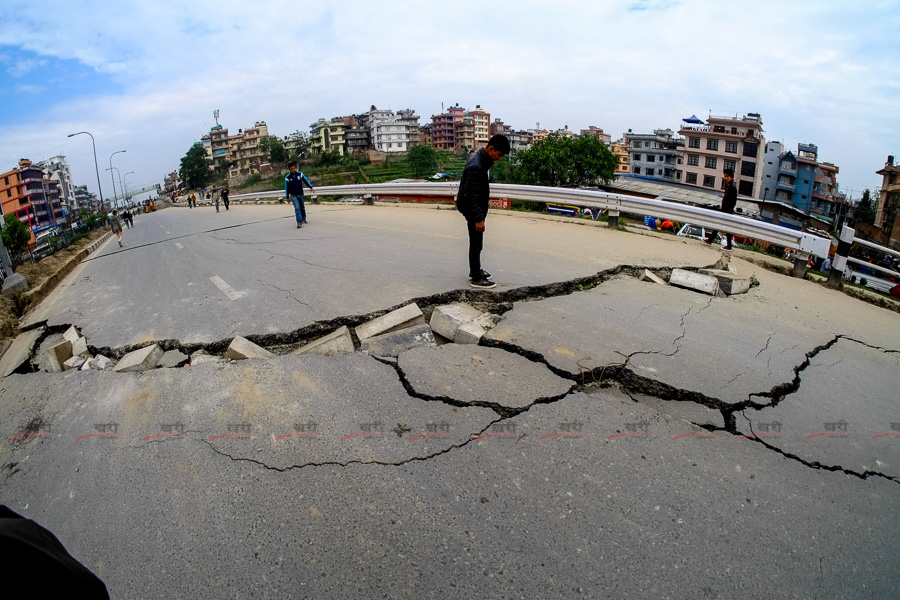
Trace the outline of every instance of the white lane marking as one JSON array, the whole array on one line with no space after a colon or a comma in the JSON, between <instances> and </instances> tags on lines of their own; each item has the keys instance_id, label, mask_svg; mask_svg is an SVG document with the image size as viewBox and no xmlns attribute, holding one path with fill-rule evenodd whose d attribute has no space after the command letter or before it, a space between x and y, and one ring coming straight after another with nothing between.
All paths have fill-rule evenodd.
<instances>
[{"instance_id":1,"label":"white lane marking","mask_svg":"<svg viewBox=\"0 0 900 600\"><path fill-rule=\"evenodd\" d=\"M183 245L181 243L175 242L175 246L179 249L183 249Z\"/></svg>"},{"instance_id":2,"label":"white lane marking","mask_svg":"<svg viewBox=\"0 0 900 600\"><path fill-rule=\"evenodd\" d=\"M210 281L231 300L235 300L239 299L245 295L245 292L239 292L235 290L228 284L218 276L210 277Z\"/></svg>"}]
</instances>

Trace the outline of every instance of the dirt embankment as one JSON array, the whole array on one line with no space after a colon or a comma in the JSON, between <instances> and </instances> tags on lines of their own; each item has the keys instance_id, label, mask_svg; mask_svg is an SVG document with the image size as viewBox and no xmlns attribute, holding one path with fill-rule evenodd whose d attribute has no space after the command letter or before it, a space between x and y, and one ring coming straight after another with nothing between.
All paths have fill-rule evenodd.
<instances>
[{"instance_id":1,"label":"dirt embankment","mask_svg":"<svg viewBox=\"0 0 900 600\"><path fill-rule=\"evenodd\" d=\"M108 232L108 228L100 228L89 233L86 238L80 240L60 251L35 263L26 263L17 267L16 272L24 276L29 286L29 290L21 294L0 296L0 340L9 337L13 337L19 333L18 326L19 319L29 308L38 303L86 256L88 248Z\"/></svg>"}]
</instances>

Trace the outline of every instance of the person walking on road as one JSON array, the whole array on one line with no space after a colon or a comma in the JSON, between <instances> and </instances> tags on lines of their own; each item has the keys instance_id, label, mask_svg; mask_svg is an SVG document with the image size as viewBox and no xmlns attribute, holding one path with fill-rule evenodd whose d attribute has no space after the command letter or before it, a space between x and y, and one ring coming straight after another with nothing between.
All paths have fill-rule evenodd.
<instances>
[{"instance_id":1,"label":"person walking on road","mask_svg":"<svg viewBox=\"0 0 900 600\"><path fill-rule=\"evenodd\" d=\"M118 243L119 247L123 247L123 231L122 218L118 215L118 211L114 210L112 215L109 220L110 225L112 232L116 235L118 239Z\"/></svg>"},{"instance_id":2,"label":"person walking on road","mask_svg":"<svg viewBox=\"0 0 900 600\"><path fill-rule=\"evenodd\" d=\"M297 229L301 228L303 224L307 223L304 200L304 192L303 188L304 182L314 194L314 188L306 176L297 170L297 166L294 161L289 164L289 172L285 178L285 197L290 199L294 206L297 225Z\"/></svg>"},{"instance_id":3,"label":"person walking on road","mask_svg":"<svg viewBox=\"0 0 900 600\"><path fill-rule=\"evenodd\" d=\"M504 155L509 153L510 147L509 141L505 136L498 134L490 138L487 146L471 155L466 164L460 181L456 203L457 210L466 218L469 238L469 274L471 287L486 289L494 288L497 284L490 280L491 275L482 269L480 256L482 251L486 217L489 206L489 170L494 163L502 159Z\"/></svg>"},{"instance_id":4,"label":"person walking on road","mask_svg":"<svg viewBox=\"0 0 900 600\"><path fill-rule=\"evenodd\" d=\"M226 211L230 210L229 209L229 198L228 200L229 191L227 187L223 187L221 191L221 197Z\"/></svg>"},{"instance_id":5,"label":"person walking on road","mask_svg":"<svg viewBox=\"0 0 900 600\"><path fill-rule=\"evenodd\" d=\"M215 206L217 214L219 211L220 213L220 196L218 192L214 190L212 193L214 198Z\"/></svg>"},{"instance_id":6,"label":"person walking on road","mask_svg":"<svg viewBox=\"0 0 900 600\"><path fill-rule=\"evenodd\" d=\"M737 198L737 189L734 183L734 171L730 167L723 170L723 178L725 186L721 208L721 212L728 214L734 214ZM726 244L725 251L732 252L732 243L733 237L731 233L726 232ZM712 241L716 239L718 231L712 231L704 241L707 245L712 245Z\"/></svg>"}]
</instances>

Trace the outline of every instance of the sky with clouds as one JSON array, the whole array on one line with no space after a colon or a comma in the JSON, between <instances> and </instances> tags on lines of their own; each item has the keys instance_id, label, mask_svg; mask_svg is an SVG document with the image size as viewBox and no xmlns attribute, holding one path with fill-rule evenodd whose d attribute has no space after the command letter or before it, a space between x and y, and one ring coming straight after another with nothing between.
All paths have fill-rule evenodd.
<instances>
[{"instance_id":1,"label":"sky with clouds","mask_svg":"<svg viewBox=\"0 0 900 600\"><path fill-rule=\"evenodd\" d=\"M95 136L103 183L111 154L120 173L135 172L128 179L129 188L156 183L178 166L187 149L214 125L213 110L220 110L220 123L234 131L264 119L275 136L306 130L318 119L364 112L372 105L390 109L414 108L425 123L445 105L480 106L516 129L599 126L616 139L628 130L677 129L685 116L761 114L767 140L779 140L795 152L798 143L816 143L820 160L838 164L840 186L858 198L862 189L879 187L882 179L875 174L889 154L900 155L900 0L814 0L740 2L728 0L544 0L431 2L344 0L257 1L3 0L0 11L0 170L11 169L21 157L39 160L63 153L69 158L75 182L97 191L89 137L66 135L87 130Z\"/></svg>"}]
</instances>

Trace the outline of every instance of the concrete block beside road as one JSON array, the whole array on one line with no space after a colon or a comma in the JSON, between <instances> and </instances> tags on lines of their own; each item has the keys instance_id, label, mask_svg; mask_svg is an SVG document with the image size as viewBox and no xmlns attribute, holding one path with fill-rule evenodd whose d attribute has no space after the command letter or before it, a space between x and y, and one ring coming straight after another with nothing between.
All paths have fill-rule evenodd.
<instances>
[{"instance_id":1,"label":"concrete block beside road","mask_svg":"<svg viewBox=\"0 0 900 600\"><path fill-rule=\"evenodd\" d=\"M62 372L65 361L72 357L72 344L69 340L64 340L46 350L46 355L49 360L49 365L50 372Z\"/></svg>"},{"instance_id":2,"label":"concrete block beside road","mask_svg":"<svg viewBox=\"0 0 900 600\"><path fill-rule=\"evenodd\" d=\"M194 366L205 363L214 362L219 362L222 360L219 356L211 355L207 352L203 350L199 350L192 354L190 360L190 365Z\"/></svg>"},{"instance_id":3,"label":"concrete block beside road","mask_svg":"<svg viewBox=\"0 0 900 600\"><path fill-rule=\"evenodd\" d=\"M0 377L5 377L12 373L31 358L31 351L34 345L43 332L43 328L39 328L19 334L0 358Z\"/></svg>"},{"instance_id":4,"label":"concrete block beside road","mask_svg":"<svg viewBox=\"0 0 900 600\"><path fill-rule=\"evenodd\" d=\"M224 356L227 359L237 360L267 358L271 358L276 355L240 336L238 336L233 339Z\"/></svg>"},{"instance_id":5,"label":"concrete block beside road","mask_svg":"<svg viewBox=\"0 0 900 600\"><path fill-rule=\"evenodd\" d=\"M355 331L360 341L373 337L400 330L420 325L425 324L424 316L417 304L412 303L356 327Z\"/></svg>"},{"instance_id":6,"label":"concrete block beside road","mask_svg":"<svg viewBox=\"0 0 900 600\"><path fill-rule=\"evenodd\" d=\"M315 354L330 356L354 352L355 349L350 331L348 327L344 326L334 332L305 345L291 352L292 355Z\"/></svg>"},{"instance_id":7,"label":"concrete block beside road","mask_svg":"<svg viewBox=\"0 0 900 600\"><path fill-rule=\"evenodd\" d=\"M489 313L484 313L477 318L470 321L459 327L454 338L454 342L460 344L478 344L485 333L494 327L496 323L495 316Z\"/></svg>"},{"instance_id":8,"label":"concrete block beside road","mask_svg":"<svg viewBox=\"0 0 900 600\"><path fill-rule=\"evenodd\" d=\"M63 333L63 339L69 341L74 345L77 340L82 337L78 331L74 326L70 326L68 330Z\"/></svg>"},{"instance_id":9,"label":"concrete block beside road","mask_svg":"<svg viewBox=\"0 0 900 600\"><path fill-rule=\"evenodd\" d=\"M85 359L90 358L90 353L88 349L86 337L78 337L72 344L72 352L73 356L79 356Z\"/></svg>"},{"instance_id":10,"label":"concrete block beside road","mask_svg":"<svg viewBox=\"0 0 900 600\"><path fill-rule=\"evenodd\" d=\"M112 370L116 372L131 372L142 371L156 368L164 353L158 345L154 344L131 352L122 357L122 358Z\"/></svg>"},{"instance_id":11,"label":"concrete block beside road","mask_svg":"<svg viewBox=\"0 0 900 600\"><path fill-rule=\"evenodd\" d=\"M115 366L115 362L111 359L103 355L98 355L90 361L90 368L97 370L108 370Z\"/></svg>"},{"instance_id":12,"label":"concrete block beside road","mask_svg":"<svg viewBox=\"0 0 900 600\"><path fill-rule=\"evenodd\" d=\"M171 350L166 352L165 352L159 363L161 367L168 368L178 367L190 359L188 356L178 350Z\"/></svg>"},{"instance_id":13,"label":"concrete block beside road","mask_svg":"<svg viewBox=\"0 0 900 600\"><path fill-rule=\"evenodd\" d=\"M717 279L712 276L679 269L673 269L669 282L672 285L690 289L714 296L718 295L719 289L719 284Z\"/></svg>"},{"instance_id":14,"label":"concrete block beside road","mask_svg":"<svg viewBox=\"0 0 900 600\"><path fill-rule=\"evenodd\" d=\"M71 370L79 370L86 362L84 358L75 354L74 356L64 362L62 366L64 371Z\"/></svg>"},{"instance_id":15,"label":"concrete block beside road","mask_svg":"<svg viewBox=\"0 0 900 600\"><path fill-rule=\"evenodd\" d=\"M18 273L15 273L8 277L3 281L2 288L2 295L11 295L24 292L28 290L28 283L24 276Z\"/></svg>"},{"instance_id":16,"label":"concrete block beside road","mask_svg":"<svg viewBox=\"0 0 900 600\"><path fill-rule=\"evenodd\" d=\"M719 287L725 294L730 295L746 293L750 288L750 278L746 277L742 277L729 270L703 269L699 273L715 277L718 281Z\"/></svg>"},{"instance_id":17,"label":"concrete block beside road","mask_svg":"<svg viewBox=\"0 0 900 600\"><path fill-rule=\"evenodd\" d=\"M482 312L467 304L463 303L455 303L436 307L433 312L430 322L431 329L436 333L450 340L454 340L460 327L481 316Z\"/></svg>"},{"instance_id":18,"label":"concrete block beside road","mask_svg":"<svg viewBox=\"0 0 900 600\"><path fill-rule=\"evenodd\" d=\"M361 350L373 356L386 357L396 357L403 351L418 347L429 346L436 346L436 344L432 330L426 323L413 327L368 338L362 342Z\"/></svg>"},{"instance_id":19,"label":"concrete block beside road","mask_svg":"<svg viewBox=\"0 0 900 600\"><path fill-rule=\"evenodd\" d=\"M648 269L645 269L641 277L641 281L645 281L652 282L659 284L666 285L666 282L661 278Z\"/></svg>"}]
</instances>

